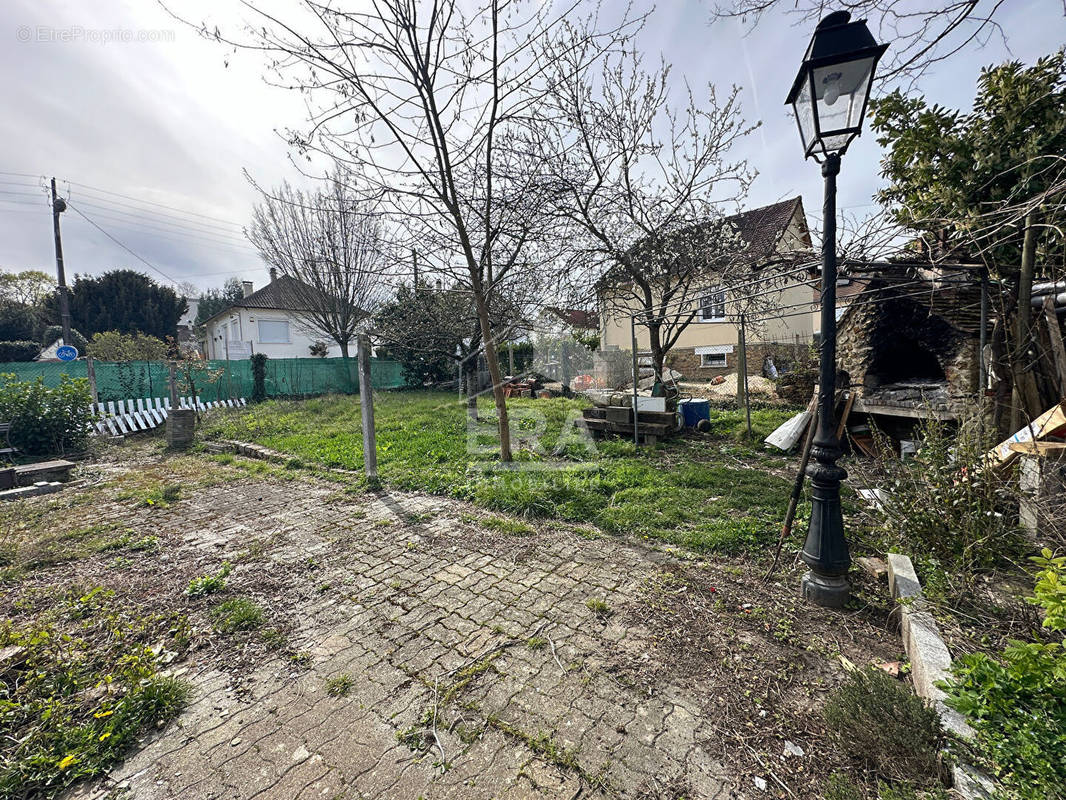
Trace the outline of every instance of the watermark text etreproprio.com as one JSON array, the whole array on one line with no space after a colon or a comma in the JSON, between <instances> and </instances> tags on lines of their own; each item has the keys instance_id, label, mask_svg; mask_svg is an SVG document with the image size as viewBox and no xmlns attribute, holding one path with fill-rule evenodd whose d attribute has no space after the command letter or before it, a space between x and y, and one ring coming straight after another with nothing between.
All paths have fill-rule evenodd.
<instances>
[{"instance_id":1,"label":"watermark text etreproprio.com","mask_svg":"<svg viewBox=\"0 0 1066 800\"><path fill-rule=\"evenodd\" d=\"M85 42L98 44L170 42L175 41L176 35L174 29L106 28L92 28L75 25L68 26L22 25L16 29L16 38L18 42L68 43Z\"/></svg>"}]
</instances>

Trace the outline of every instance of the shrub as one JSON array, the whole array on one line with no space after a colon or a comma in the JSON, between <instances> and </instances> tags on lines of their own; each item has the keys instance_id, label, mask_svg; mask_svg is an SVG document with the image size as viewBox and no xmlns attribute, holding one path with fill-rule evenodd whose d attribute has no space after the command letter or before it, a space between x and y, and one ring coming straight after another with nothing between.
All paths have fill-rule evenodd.
<instances>
[{"instance_id":1,"label":"shrub","mask_svg":"<svg viewBox=\"0 0 1066 800\"><path fill-rule=\"evenodd\" d=\"M323 341L315 340L309 347L310 354L315 357L324 358L328 355L329 344Z\"/></svg>"},{"instance_id":2,"label":"shrub","mask_svg":"<svg viewBox=\"0 0 1066 800\"><path fill-rule=\"evenodd\" d=\"M28 362L33 361L41 350L40 346L36 342L30 341L0 341L0 362Z\"/></svg>"},{"instance_id":3,"label":"shrub","mask_svg":"<svg viewBox=\"0 0 1066 800\"><path fill-rule=\"evenodd\" d=\"M27 455L64 454L84 450L91 428L91 398L87 381L62 375L58 387L45 387L42 376L30 381L20 381L15 374L0 375L0 420L12 423L11 444Z\"/></svg>"},{"instance_id":4,"label":"shrub","mask_svg":"<svg viewBox=\"0 0 1066 800\"><path fill-rule=\"evenodd\" d=\"M46 328L42 336L42 347L46 348L55 342L63 336L63 331L61 325L51 325ZM88 351L88 341L78 330L71 328L71 341L64 344L75 346L82 355Z\"/></svg>"},{"instance_id":5,"label":"shrub","mask_svg":"<svg viewBox=\"0 0 1066 800\"><path fill-rule=\"evenodd\" d=\"M824 714L831 736L845 753L866 765L884 778L928 782L936 775L938 753L941 736L939 718L935 710L927 706L905 686L877 668L851 671L845 683L832 693L826 704Z\"/></svg>"},{"instance_id":6,"label":"shrub","mask_svg":"<svg viewBox=\"0 0 1066 800\"><path fill-rule=\"evenodd\" d=\"M116 331L108 331L95 333L85 352L96 359L115 362L164 360L168 355L166 343L155 337L138 333L126 334Z\"/></svg>"},{"instance_id":7,"label":"shrub","mask_svg":"<svg viewBox=\"0 0 1066 800\"><path fill-rule=\"evenodd\" d=\"M960 421L957 431L952 432L945 423L934 420L925 421L920 429L921 448L914 458L901 462L892 455L878 464L890 477L880 509L882 516L881 530L889 547L900 547L913 554L920 566L934 567L925 576L935 594L937 579L948 573L957 578L956 590L961 593L967 590L974 574L1020 552L1022 539L1017 522L1016 492L1009 477L976 468L985 454L995 443L993 432L978 418Z\"/></svg>"},{"instance_id":8,"label":"shrub","mask_svg":"<svg viewBox=\"0 0 1066 800\"><path fill-rule=\"evenodd\" d=\"M1048 800L1066 798L1066 683L1066 653L1062 640L1050 642L1010 642L998 660L982 653L965 655L953 664L953 678L943 687L948 693L948 704L966 716L976 731L979 755L989 769L999 778L1011 797L1026 800ZM1044 627L1059 634L1066 629L1066 557L1054 557L1049 550L1033 560L1040 567L1034 595L1029 601L1045 609Z\"/></svg>"},{"instance_id":9,"label":"shrub","mask_svg":"<svg viewBox=\"0 0 1066 800\"><path fill-rule=\"evenodd\" d=\"M266 398L265 379L266 375L266 364L267 356L262 353L256 353L251 356L253 381L252 403L258 403L264 401Z\"/></svg>"}]
</instances>

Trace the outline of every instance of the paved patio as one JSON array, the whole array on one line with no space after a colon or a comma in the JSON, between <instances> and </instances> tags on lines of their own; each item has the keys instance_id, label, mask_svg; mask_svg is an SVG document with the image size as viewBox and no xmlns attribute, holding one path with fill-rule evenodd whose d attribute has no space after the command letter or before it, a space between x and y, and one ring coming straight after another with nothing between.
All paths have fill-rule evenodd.
<instances>
[{"instance_id":1,"label":"paved patio","mask_svg":"<svg viewBox=\"0 0 1066 800\"><path fill-rule=\"evenodd\" d=\"M633 544L548 526L530 537L489 531L475 521L480 512L441 498L393 494L350 496L325 483L269 480L234 481L199 491L170 508L149 513L113 502L98 512L160 537L176 587L230 559L235 564L229 590L253 596L290 630L288 656L249 641L243 652L196 650L173 670L195 686L192 703L182 715L106 778L75 790L74 798L128 797L143 800L214 798L746 798L784 796L774 777L817 769L809 718L825 682L817 670L831 659L798 646L772 657L782 674L758 674L775 719L793 719L805 756L788 755L784 730L771 753L758 745L723 749L723 725L768 715L715 678L763 668L757 640L769 624L752 624L745 607L715 607L735 637L693 646L672 664L667 641L692 635L663 589L665 577L687 568L673 557ZM796 692L789 661L816 665L810 687ZM642 611L683 623L673 629L641 624ZM841 643L839 650L861 660L871 642ZM671 577L671 592L686 601L698 595ZM739 579L729 570L711 576L721 587ZM151 572L129 578L150 587ZM331 694L326 681L343 676Z\"/></svg>"}]
</instances>

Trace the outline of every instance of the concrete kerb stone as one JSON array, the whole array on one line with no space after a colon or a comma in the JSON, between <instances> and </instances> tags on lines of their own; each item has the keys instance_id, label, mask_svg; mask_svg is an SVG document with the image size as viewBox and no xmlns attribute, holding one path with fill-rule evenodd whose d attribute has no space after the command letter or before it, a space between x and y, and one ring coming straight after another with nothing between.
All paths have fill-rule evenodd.
<instances>
[{"instance_id":1,"label":"concrete kerb stone","mask_svg":"<svg viewBox=\"0 0 1066 800\"><path fill-rule=\"evenodd\" d=\"M232 440L222 440L218 442L211 442L204 446L208 451L216 454L223 453L232 453L246 457L278 463L286 463L290 457L285 454L260 445Z\"/></svg>"},{"instance_id":2,"label":"concrete kerb stone","mask_svg":"<svg viewBox=\"0 0 1066 800\"><path fill-rule=\"evenodd\" d=\"M64 484L56 481L40 481L28 486L24 486L0 492L0 501L9 500L17 500L42 495L59 492L64 488Z\"/></svg>"},{"instance_id":3,"label":"concrete kerb stone","mask_svg":"<svg viewBox=\"0 0 1066 800\"><path fill-rule=\"evenodd\" d=\"M887 554L890 593L896 601L903 643L911 664L911 674L916 693L935 707L945 731L963 740L972 741L976 733L960 713L945 705L946 694L937 686L937 682L949 678L952 658L922 592L921 586L910 558L900 554ZM951 771L955 789L965 800L991 798L996 790L990 778L956 757Z\"/></svg>"}]
</instances>

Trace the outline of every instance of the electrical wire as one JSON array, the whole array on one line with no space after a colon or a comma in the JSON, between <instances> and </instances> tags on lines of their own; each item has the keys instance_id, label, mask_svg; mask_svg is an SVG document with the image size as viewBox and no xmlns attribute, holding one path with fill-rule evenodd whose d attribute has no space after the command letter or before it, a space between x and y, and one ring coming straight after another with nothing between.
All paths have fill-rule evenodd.
<instances>
[{"instance_id":1,"label":"electrical wire","mask_svg":"<svg viewBox=\"0 0 1066 800\"><path fill-rule=\"evenodd\" d=\"M239 249L256 252L248 243L242 244L235 239L231 240L219 238L185 229L173 229L161 226L174 224L162 222L154 223L132 221L108 211L81 201L78 205L91 211L98 217L106 219L119 223L128 230L143 230L155 233L184 239L200 241L223 247Z\"/></svg>"},{"instance_id":2,"label":"electrical wire","mask_svg":"<svg viewBox=\"0 0 1066 800\"><path fill-rule=\"evenodd\" d=\"M235 223L216 217L186 210L165 204L143 199L101 188L75 181L66 180L65 183L72 186L77 186L97 192L134 201L143 204L151 205L185 214L199 217L216 222L220 222L240 228L241 226Z\"/></svg>"},{"instance_id":3,"label":"electrical wire","mask_svg":"<svg viewBox=\"0 0 1066 800\"><path fill-rule=\"evenodd\" d=\"M176 286L181 283L165 273L146 259L134 251L121 241L99 225L72 203L68 202L68 208L72 209L83 218L91 225L127 252L136 258L155 272Z\"/></svg>"}]
</instances>

